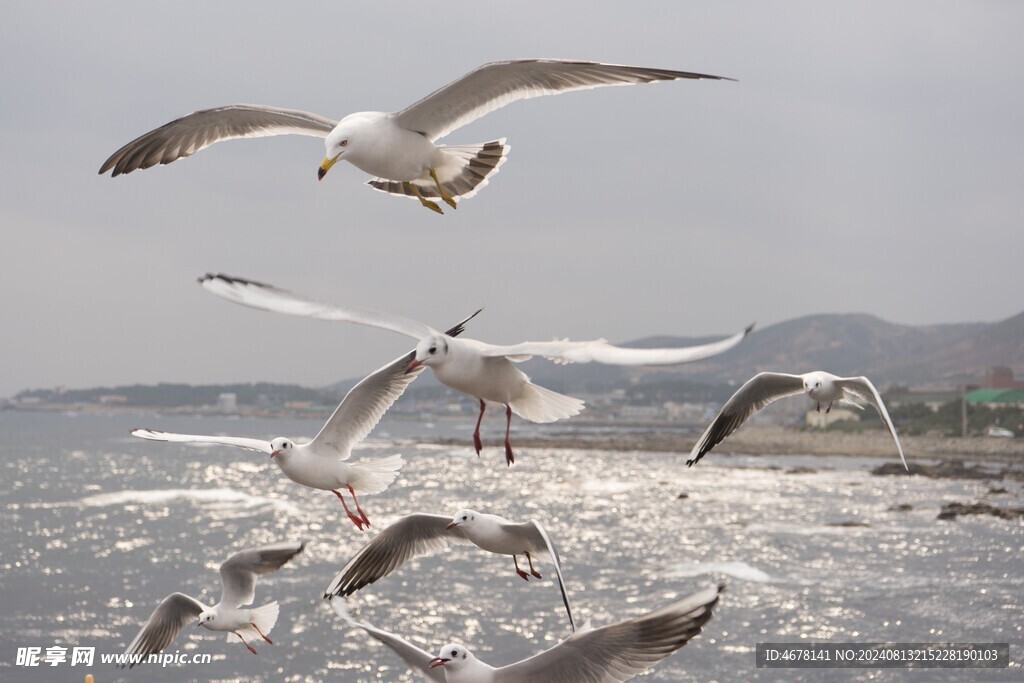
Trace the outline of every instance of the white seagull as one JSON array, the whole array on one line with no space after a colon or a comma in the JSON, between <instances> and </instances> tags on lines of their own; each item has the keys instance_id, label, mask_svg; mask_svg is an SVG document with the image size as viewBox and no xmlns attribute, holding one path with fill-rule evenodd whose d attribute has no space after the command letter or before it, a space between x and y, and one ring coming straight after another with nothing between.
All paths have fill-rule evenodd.
<instances>
[{"instance_id":1,"label":"white seagull","mask_svg":"<svg viewBox=\"0 0 1024 683\"><path fill-rule=\"evenodd\" d=\"M435 657L397 635L355 620L349 615L343 600L332 600L331 605L335 612L350 625L360 628L389 647L405 661L408 666L431 680L443 683L617 683L637 676L676 651L701 632L703 626L710 618L724 585L709 587L648 614L597 629L585 626L554 647L528 658L506 666L495 668L479 660L462 644L448 644Z\"/></svg>"},{"instance_id":2,"label":"white seagull","mask_svg":"<svg viewBox=\"0 0 1024 683\"><path fill-rule=\"evenodd\" d=\"M509 438L512 413L532 422L547 423L577 415L585 406L582 400L557 393L532 383L514 364L538 355L560 364L593 362L628 366L681 364L700 360L726 351L734 347L753 329L753 325L725 339L709 344L678 348L625 348L611 345L606 340L526 342L505 347L440 333L426 325L400 316L366 309L338 307L309 300L271 285L221 274L207 274L198 281L208 291L233 302L261 310L333 321L343 321L387 329L419 340L414 357L406 367L411 372L428 365L443 384L479 399L480 411L473 435L474 446L478 456L482 448L479 430L487 402L504 405L506 414L505 453L507 465L515 462Z\"/></svg>"},{"instance_id":3,"label":"white seagull","mask_svg":"<svg viewBox=\"0 0 1024 683\"><path fill-rule=\"evenodd\" d=\"M153 612L146 623L124 652L133 658L128 664L129 668L145 662L149 655L158 653L168 646L182 629L191 622L208 630L236 635L254 655L258 653L246 640L259 637L272 644L269 635L280 613L277 601L255 608L246 608L255 600L255 584L258 576L276 571L304 549L305 543L286 542L239 552L227 559L219 568L223 587L221 599L216 605L210 607L190 596L176 592L166 597Z\"/></svg>"},{"instance_id":4,"label":"white seagull","mask_svg":"<svg viewBox=\"0 0 1024 683\"><path fill-rule=\"evenodd\" d=\"M544 578L533 566L533 559L546 559L553 565L572 630L576 628L561 570L561 561L557 550L543 525L534 519L524 523L515 523L499 516L466 509L458 512L452 517L422 513L408 515L393 523L357 552L342 569L325 591L324 597L347 596L391 573L412 558L437 552L446 546L448 542L469 542L490 553L513 556L516 573L527 582L531 575L538 579ZM518 565L517 555L524 555L529 565L529 574Z\"/></svg>"},{"instance_id":5,"label":"white seagull","mask_svg":"<svg viewBox=\"0 0 1024 683\"><path fill-rule=\"evenodd\" d=\"M743 424L750 416L778 399L805 393L816 405L816 409L820 412L822 403L828 402L826 413L830 412L833 402L839 401L860 409L864 408L850 397L856 397L870 404L875 408L895 442L902 462L909 471L897 433L879 393L867 377L840 377L821 370L800 375L769 372L762 372L746 382L725 404L692 449L687 465L691 466Z\"/></svg>"},{"instance_id":6,"label":"white seagull","mask_svg":"<svg viewBox=\"0 0 1024 683\"><path fill-rule=\"evenodd\" d=\"M334 493L341 502L349 519L361 530L371 525L356 496L356 491L373 494L383 491L394 481L403 462L400 454L374 460L363 460L357 463L348 463L352 449L368 435L386 412L419 373L407 371L414 354L410 353L397 359L363 379L350 390L314 439L306 443L298 443L282 436L269 441L239 437L178 434L149 429L135 429L130 434L145 439L174 442L223 444L269 454L284 474L294 481L305 486ZM355 504L356 514L350 510L340 489L347 490ZM459 335L474 314L447 332Z\"/></svg>"},{"instance_id":7,"label":"white seagull","mask_svg":"<svg viewBox=\"0 0 1024 683\"><path fill-rule=\"evenodd\" d=\"M481 144L447 146L434 144L437 139L501 107L518 100L604 86L627 85L682 79L733 80L705 74L641 67L555 59L521 59L485 64L399 112L358 112L338 122L309 112L259 105L237 104L194 112L138 137L111 155L99 170L100 175L112 170L112 176L175 161L222 140L292 134L324 138L325 155L318 172L319 179L341 159L375 177L367 183L382 192L418 199L423 206L442 214L440 206L429 198L439 198L455 209L460 198L468 198L488 183L489 176L504 162L510 147L501 139Z\"/></svg>"}]
</instances>

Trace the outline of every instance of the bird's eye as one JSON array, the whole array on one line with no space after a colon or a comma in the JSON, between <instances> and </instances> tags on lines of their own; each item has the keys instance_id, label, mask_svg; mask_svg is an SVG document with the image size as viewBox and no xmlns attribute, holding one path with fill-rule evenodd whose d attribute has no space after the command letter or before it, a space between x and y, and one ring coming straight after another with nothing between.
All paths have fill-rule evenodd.
<instances>
[{"instance_id":1,"label":"bird's eye","mask_svg":"<svg viewBox=\"0 0 1024 683\"><path fill-rule=\"evenodd\" d=\"M343 147L347 146L348 142L347 138L346 140L342 140L339 144L339 146Z\"/></svg>"},{"instance_id":2,"label":"bird's eye","mask_svg":"<svg viewBox=\"0 0 1024 683\"><path fill-rule=\"evenodd\" d=\"M463 518L463 519L465 522L468 518L469 517L464 515Z\"/></svg>"},{"instance_id":3,"label":"bird's eye","mask_svg":"<svg viewBox=\"0 0 1024 683\"><path fill-rule=\"evenodd\" d=\"M454 658L458 656L458 651L456 650L452 650L451 655Z\"/></svg>"},{"instance_id":4,"label":"bird's eye","mask_svg":"<svg viewBox=\"0 0 1024 683\"><path fill-rule=\"evenodd\" d=\"M436 354L437 351L437 347L436 346L432 346L431 348L430 346L429 353L432 354Z\"/></svg>"}]
</instances>

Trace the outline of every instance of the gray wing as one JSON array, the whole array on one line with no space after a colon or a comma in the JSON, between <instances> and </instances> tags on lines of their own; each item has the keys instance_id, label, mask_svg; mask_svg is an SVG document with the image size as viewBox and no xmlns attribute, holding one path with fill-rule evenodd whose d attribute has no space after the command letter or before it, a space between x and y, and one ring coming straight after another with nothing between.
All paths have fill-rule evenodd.
<instances>
[{"instance_id":1,"label":"gray wing","mask_svg":"<svg viewBox=\"0 0 1024 683\"><path fill-rule=\"evenodd\" d=\"M743 424L750 416L776 400L785 397L803 393L803 377L799 375L766 372L762 372L746 382L725 404L694 446L686 465L691 466Z\"/></svg>"},{"instance_id":2,"label":"gray wing","mask_svg":"<svg viewBox=\"0 0 1024 683\"><path fill-rule=\"evenodd\" d=\"M305 543L287 542L239 552L221 564L220 571L223 587L221 603L233 608L251 604L255 598L255 584L258 576L276 571L304 549Z\"/></svg>"},{"instance_id":3,"label":"gray wing","mask_svg":"<svg viewBox=\"0 0 1024 683\"><path fill-rule=\"evenodd\" d=\"M896 444L900 457L905 469L909 470L902 447L891 419L878 391L868 378L862 376L850 378L839 378L834 382L845 391L855 395L874 406Z\"/></svg>"},{"instance_id":4,"label":"gray wing","mask_svg":"<svg viewBox=\"0 0 1024 683\"><path fill-rule=\"evenodd\" d=\"M295 134L324 138L335 127L337 122L309 112L259 105L235 104L195 112L170 122L135 139L122 147L107 159L98 172L102 175L113 168L112 177L161 164L167 164L192 154L216 142L230 139Z\"/></svg>"},{"instance_id":5,"label":"gray wing","mask_svg":"<svg viewBox=\"0 0 1024 683\"><path fill-rule=\"evenodd\" d=\"M272 452L270 442L256 439L240 437L179 434L144 428L133 429L130 435L149 440L185 443L203 443L229 445L268 454Z\"/></svg>"},{"instance_id":6,"label":"gray wing","mask_svg":"<svg viewBox=\"0 0 1024 683\"><path fill-rule=\"evenodd\" d=\"M177 592L166 597L153 612L146 623L126 649L125 655L138 655L141 661L128 663L129 669L144 662L148 655L160 652L171 643L181 629L194 620L209 607L191 597ZM122 669L126 664L120 664Z\"/></svg>"},{"instance_id":7,"label":"gray wing","mask_svg":"<svg viewBox=\"0 0 1024 683\"><path fill-rule=\"evenodd\" d=\"M198 279L201 286L211 293L239 304L270 312L315 318L324 320L350 322L390 330L419 340L437 333L434 329L422 323L400 316L374 310L349 307L338 307L310 300L272 285L221 274L208 274Z\"/></svg>"},{"instance_id":8,"label":"gray wing","mask_svg":"<svg viewBox=\"0 0 1024 683\"><path fill-rule=\"evenodd\" d=\"M505 356L518 361L537 355L560 364L596 362L606 364L629 366L644 365L668 365L692 362L725 352L736 346L752 331L754 326L750 325L746 329L720 341L702 345L676 348L629 348L614 346L604 340L588 341L573 341L527 342L506 346L484 345L480 353L485 356Z\"/></svg>"},{"instance_id":9,"label":"gray wing","mask_svg":"<svg viewBox=\"0 0 1024 683\"><path fill-rule=\"evenodd\" d=\"M523 524L509 524L504 526L516 528L526 535L530 540L531 545L545 549L555 570L561 595L570 623L571 629L575 632L576 626L566 589L561 567L561 559L556 547L545 527L538 520L532 520Z\"/></svg>"},{"instance_id":10,"label":"gray wing","mask_svg":"<svg viewBox=\"0 0 1024 683\"><path fill-rule=\"evenodd\" d=\"M649 614L606 627L578 632L556 646L525 660L496 670L492 683L615 683L630 679L672 654L701 632L702 627L710 618L724 586L712 586Z\"/></svg>"},{"instance_id":11,"label":"gray wing","mask_svg":"<svg viewBox=\"0 0 1024 683\"><path fill-rule=\"evenodd\" d=\"M394 115L396 123L406 129L418 132L433 141L466 124L514 101L578 90L617 85L628 85L679 79L733 80L705 74L641 67L580 61L549 59L522 59L489 63L481 66Z\"/></svg>"},{"instance_id":12,"label":"gray wing","mask_svg":"<svg viewBox=\"0 0 1024 683\"><path fill-rule=\"evenodd\" d=\"M404 392L407 387L425 368L425 365L408 372L405 367L415 358L415 350L402 356L363 379L349 391L327 422L310 444L316 452L319 445L326 445L337 451L343 459L348 459L352 448L364 439L379 422L385 413ZM449 336L458 336L464 329L466 323L478 314L479 310L445 332Z\"/></svg>"},{"instance_id":13,"label":"gray wing","mask_svg":"<svg viewBox=\"0 0 1024 683\"><path fill-rule=\"evenodd\" d=\"M391 573L414 557L436 553L446 547L448 541L468 542L459 527L446 531L446 527L451 521L451 517L421 513L417 513L404 517L392 524L359 550L346 564L325 591L324 597L347 596Z\"/></svg>"},{"instance_id":14,"label":"gray wing","mask_svg":"<svg viewBox=\"0 0 1024 683\"><path fill-rule=\"evenodd\" d=\"M339 617L352 626L362 629L394 651L411 668L428 680L440 683L447 683L447 678L442 667L430 670L429 665L434 656L397 635L375 627L367 623L355 621L349 613L343 598L328 598L331 607Z\"/></svg>"}]
</instances>

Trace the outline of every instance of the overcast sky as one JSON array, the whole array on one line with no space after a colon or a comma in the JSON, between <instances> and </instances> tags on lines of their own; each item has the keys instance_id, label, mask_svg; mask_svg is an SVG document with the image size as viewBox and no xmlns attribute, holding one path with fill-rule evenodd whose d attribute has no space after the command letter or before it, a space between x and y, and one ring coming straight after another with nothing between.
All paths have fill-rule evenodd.
<instances>
[{"instance_id":1,"label":"overcast sky","mask_svg":"<svg viewBox=\"0 0 1024 683\"><path fill-rule=\"evenodd\" d=\"M469 334L498 344L565 336L620 341L655 334L709 335L821 312L863 312L905 324L1000 320L1024 310L1024 40L1024 2L821 2L491 3L475 2L433 4L244 2L102 3L3 2L0 6L0 149L0 315L0 397L31 387L160 382L293 382L316 386L369 372L412 345L388 332L270 315L232 305L202 292L194 278L214 270L258 279L325 300L383 309L445 327L485 305ZM220 143L178 163L112 179L96 173L109 154L136 136L195 109L244 101L304 109L337 119L356 110L397 110L486 61L542 55L718 73L740 82L687 81L576 93L515 103L443 138L454 145L508 137L511 156L487 188L442 217L366 187L364 173L343 163L317 183L322 141L294 136Z\"/></svg>"}]
</instances>

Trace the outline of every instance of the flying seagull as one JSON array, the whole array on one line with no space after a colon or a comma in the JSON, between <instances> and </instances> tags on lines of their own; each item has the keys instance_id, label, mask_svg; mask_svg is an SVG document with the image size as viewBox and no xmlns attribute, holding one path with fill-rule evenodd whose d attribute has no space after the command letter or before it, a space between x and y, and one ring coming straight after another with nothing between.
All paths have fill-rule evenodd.
<instances>
[{"instance_id":1,"label":"flying seagull","mask_svg":"<svg viewBox=\"0 0 1024 683\"><path fill-rule=\"evenodd\" d=\"M403 462L400 454L378 459L348 464L352 449L368 435L386 412L419 373L407 369L414 356L409 352L363 379L350 390L314 439L306 443L297 443L290 438L278 437L270 441L239 437L178 434L145 428L132 430L132 436L159 441L224 444L269 454L285 475L301 485L334 493L341 502L349 519L361 530L370 526L370 521L358 502L356 491L373 494L383 491L394 481ZM456 336L464 330L464 326L478 311L448 331ZM346 489L355 504L356 512L350 510L341 491Z\"/></svg>"},{"instance_id":2,"label":"flying seagull","mask_svg":"<svg viewBox=\"0 0 1024 683\"><path fill-rule=\"evenodd\" d=\"M723 340L693 347L644 349L616 347L601 339L593 341L573 341L525 342L509 346L497 346L471 339L456 339L451 335L438 333L427 325L405 318L373 310L333 306L309 300L274 286L221 274L208 274L198 280L205 289L225 299L260 310L334 321L343 321L387 329L419 340L413 357L407 365L409 373L428 365L438 380L450 387L478 399L480 410L473 435L474 446L478 456L482 448L479 429L488 402L504 405L506 418L505 447L506 462L510 465L515 461L509 438L512 413L532 422L545 423L568 418L579 413L585 407L582 400L557 393L532 383L514 364L538 355L559 364L596 362L615 365L670 365L697 361L726 351L735 346L753 329L753 325Z\"/></svg>"},{"instance_id":3,"label":"flying seagull","mask_svg":"<svg viewBox=\"0 0 1024 683\"><path fill-rule=\"evenodd\" d=\"M562 597L572 629L576 628L562 574L560 557L546 530L540 522L533 520L523 523L515 523L499 516L466 509L458 512L452 517L423 513L412 514L402 518L388 527L353 556L326 589L324 597L347 596L391 573L414 557L435 553L445 547L448 542L469 542L488 552L512 556L516 573L527 582L531 575L540 580L542 576L533 565L533 559L544 558L551 562L555 570ZM519 566L517 555L524 555L528 563L529 574Z\"/></svg>"},{"instance_id":4,"label":"flying seagull","mask_svg":"<svg viewBox=\"0 0 1024 683\"><path fill-rule=\"evenodd\" d=\"M418 200L422 205L440 214L442 210L433 199L440 199L455 209L459 199L472 197L502 165L510 148L503 138L478 145L434 145L437 139L495 110L517 100L605 86L638 84L683 79L733 80L707 74L591 62L553 59L521 59L484 64L399 112L354 112L339 122L308 112L260 105L238 104L201 110L172 121L133 140L108 157L98 172L115 176L184 158L220 140L293 134L324 138L326 153L317 173L320 180L338 160L345 160L374 177L367 183L377 190Z\"/></svg>"},{"instance_id":5,"label":"flying seagull","mask_svg":"<svg viewBox=\"0 0 1024 683\"><path fill-rule=\"evenodd\" d=\"M909 471L897 433L878 391L867 377L840 377L820 370L800 375L769 372L762 372L746 382L725 404L693 448L686 465L691 466L726 438L756 412L778 399L805 393L816 405L816 409L820 412L822 403L828 403L825 413L830 412L833 403L839 401L860 409L864 408L850 397L865 401L874 407L894 440L902 462Z\"/></svg>"},{"instance_id":6,"label":"flying seagull","mask_svg":"<svg viewBox=\"0 0 1024 683\"><path fill-rule=\"evenodd\" d=\"M583 627L552 648L510 665L495 668L479 660L462 644L448 644L435 657L397 635L355 620L349 614L343 600L330 600L334 612L352 626L360 628L390 648L404 660L409 667L433 681L444 683L617 683L637 676L676 651L701 632L703 626L710 618L725 585L709 587L653 612L601 628Z\"/></svg>"},{"instance_id":7,"label":"flying seagull","mask_svg":"<svg viewBox=\"0 0 1024 683\"><path fill-rule=\"evenodd\" d=\"M239 552L227 559L219 568L223 587L221 599L216 605L210 607L190 596L176 592L166 597L158 606L124 653L132 658L122 665L131 668L146 661L149 655L158 653L168 646L182 629L191 622L210 630L237 636L252 654L258 654L247 640L259 637L272 644L269 635L280 613L277 601L255 608L246 608L255 600L255 585L258 576L276 571L304 549L305 543L286 542Z\"/></svg>"}]
</instances>

